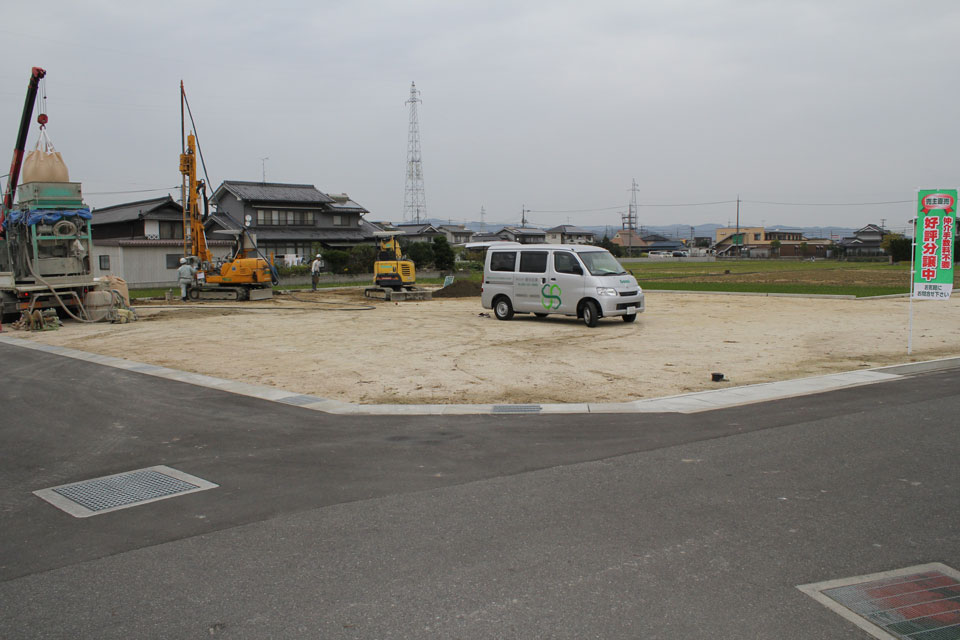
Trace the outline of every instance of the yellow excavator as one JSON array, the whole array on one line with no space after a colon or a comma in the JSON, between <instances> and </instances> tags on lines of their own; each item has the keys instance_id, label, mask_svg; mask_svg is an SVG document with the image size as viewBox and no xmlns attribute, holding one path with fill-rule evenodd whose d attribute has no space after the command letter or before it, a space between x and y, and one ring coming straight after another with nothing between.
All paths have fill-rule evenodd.
<instances>
[{"instance_id":1,"label":"yellow excavator","mask_svg":"<svg viewBox=\"0 0 960 640\"><path fill-rule=\"evenodd\" d=\"M197 146L194 132L186 136L184 149L180 157L180 171L182 175L182 183L184 238L184 258L197 269L197 283L188 289L188 298L196 299L260 300L272 297L272 286L278 284L277 271L259 253L254 235L250 233L246 225L237 230L214 231L217 233L228 233L236 238L230 258L216 260L208 247L203 223L207 216L207 200L204 180L197 181ZM187 101L181 81L181 93L182 105ZM200 198L203 194L204 212L200 210Z\"/></svg>"},{"instance_id":2,"label":"yellow excavator","mask_svg":"<svg viewBox=\"0 0 960 640\"><path fill-rule=\"evenodd\" d=\"M413 261L404 258L397 236L403 232L382 231L374 233L378 240L378 250L377 259L374 265L374 286L365 290L365 297L391 299L391 292L399 292L403 290L414 290L416 282L415 266Z\"/></svg>"}]
</instances>

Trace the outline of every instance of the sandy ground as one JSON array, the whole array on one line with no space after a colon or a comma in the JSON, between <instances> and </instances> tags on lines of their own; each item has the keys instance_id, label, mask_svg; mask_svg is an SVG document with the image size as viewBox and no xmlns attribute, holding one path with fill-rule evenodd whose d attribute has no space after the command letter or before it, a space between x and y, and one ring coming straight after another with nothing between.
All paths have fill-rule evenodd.
<instances>
[{"instance_id":1,"label":"sandy ground","mask_svg":"<svg viewBox=\"0 0 960 640\"><path fill-rule=\"evenodd\" d=\"M907 357L908 299L850 300L647 292L647 311L633 324L607 318L592 330L573 318L519 315L506 323L486 315L477 298L390 303L365 300L357 290L316 293L302 293L254 303L194 303L187 309L138 308L142 320L126 325L71 323L54 332L10 332L37 341L220 377L258 383L317 396L359 403L568 403L592 401L618 402L689 392L960 355L960 299L915 302L913 354ZM730 382L711 383L711 372L723 372ZM370 310L339 310L371 304ZM215 308L240 305L243 310Z\"/></svg>"}]
</instances>

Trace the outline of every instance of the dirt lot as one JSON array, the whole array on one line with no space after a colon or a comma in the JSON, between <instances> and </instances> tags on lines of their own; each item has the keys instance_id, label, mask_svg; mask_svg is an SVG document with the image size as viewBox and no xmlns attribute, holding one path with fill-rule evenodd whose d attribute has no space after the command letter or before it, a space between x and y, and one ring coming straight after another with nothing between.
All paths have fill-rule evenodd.
<instances>
[{"instance_id":1,"label":"dirt lot","mask_svg":"<svg viewBox=\"0 0 960 640\"><path fill-rule=\"evenodd\" d=\"M633 325L609 318L591 330L575 319L555 316L540 320L523 314L506 323L487 316L476 297L397 303L366 300L358 290L277 296L273 301L238 303L196 303L166 308L138 306L142 321L127 325L67 325L58 331L16 335L48 343L220 377L244 380L313 395L358 403L497 403L621 401L858 369L866 367L960 355L960 300L915 302L913 357L906 356L908 299L848 300L647 292L647 310ZM711 383L711 372L724 372L730 383Z\"/></svg>"}]
</instances>

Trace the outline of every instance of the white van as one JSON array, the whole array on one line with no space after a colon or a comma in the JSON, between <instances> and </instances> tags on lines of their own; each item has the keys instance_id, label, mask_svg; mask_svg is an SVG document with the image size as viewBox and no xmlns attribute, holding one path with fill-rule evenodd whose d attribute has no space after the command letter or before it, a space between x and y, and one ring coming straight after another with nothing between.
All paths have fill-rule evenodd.
<instances>
[{"instance_id":1,"label":"white van","mask_svg":"<svg viewBox=\"0 0 960 640\"><path fill-rule=\"evenodd\" d=\"M588 327L594 327L601 317L619 316L626 322L634 322L638 313L644 312L644 295L635 278L625 270L607 250L596 246L504 243L491 243L486 254L481 299L482 307L493 310L499 320L509 320L516 313L532 313L540 318L553 313L581 317Z\"/></svg>"}]
</instances>

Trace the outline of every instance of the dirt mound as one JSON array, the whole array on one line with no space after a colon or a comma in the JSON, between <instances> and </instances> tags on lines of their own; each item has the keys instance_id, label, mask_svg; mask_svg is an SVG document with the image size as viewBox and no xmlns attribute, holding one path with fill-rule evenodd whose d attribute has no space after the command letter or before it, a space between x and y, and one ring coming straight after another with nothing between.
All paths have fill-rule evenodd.
<instances>
[{"instance_id":1,"label":"dirt mound","mask_svg":"<svg viewBox=\"0 0 960 640\"><path fill-rule=\"evenodd\" d=\"M440 289L433 292L432 297L437 298L458 298L478 296L481 294L481 284L476 281L460 280L462 281L456 281L451 285Z\"/></svg>"}]
</instances>

